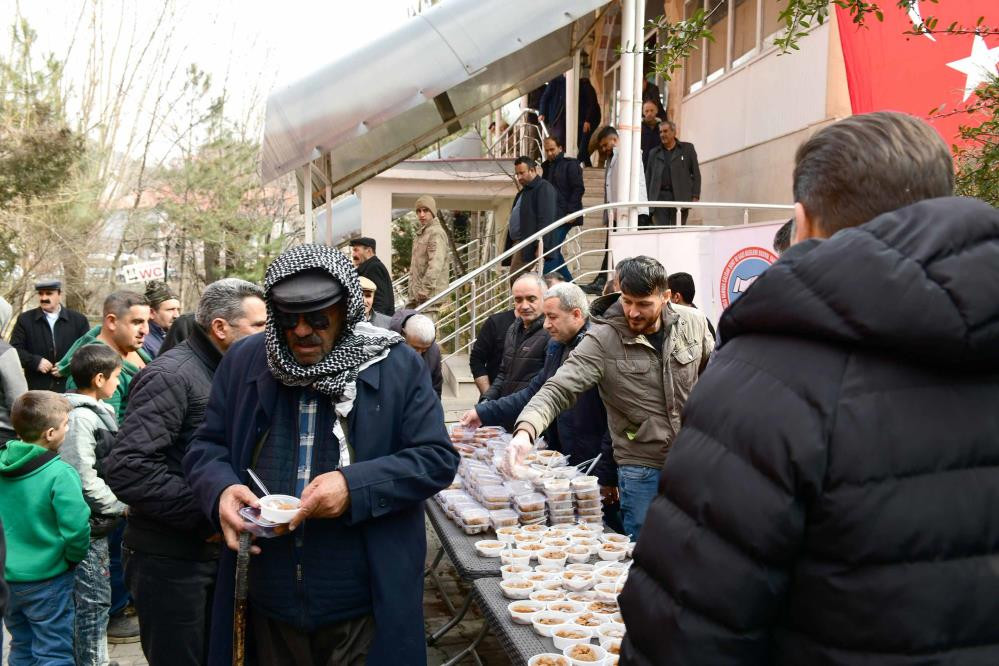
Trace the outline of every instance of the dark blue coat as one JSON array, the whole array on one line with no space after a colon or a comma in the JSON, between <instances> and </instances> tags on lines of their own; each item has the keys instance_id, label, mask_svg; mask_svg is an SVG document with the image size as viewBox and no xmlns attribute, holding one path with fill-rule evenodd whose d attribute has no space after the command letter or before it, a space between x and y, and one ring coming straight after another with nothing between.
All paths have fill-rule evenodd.
<instances>
[{"instance_id":1,"label":"dark blue coat","mask_svg":"<svg viewBox=\"0 0 999 666\"><path fill-rule=\"evenodd\" d=\"M600 479L601 485L617 486L617 477L608 430L606 412L597 388L593 387L580 395L573 406L560 414L555 423L546 432L546 438L551 446L569 456L571 464L576 465L603 453L601 460L594 472ZM588 322L568 345L553 340L547 347L544 366L526 387L505 397L479 403L475 408L478 415L484 425L496 425L506 423L514 423L522 410L548 379L553 376L585 334L589 325Z\"/></svg>"},{"instance_id":2,"label":"dark blue coat","mask_svg":"<svg viewBox=\"0 0 999 666\"><path fill-rule=\"evenodd\" d=\"M376 632L368 657L367 664L423 664L426 660L422 615L425 544L423 501L452 482L459 459L447 436L441 407L422 359L406 344L395 345L387 358L359 373L355 405L348 418L348 435L357 461L342 470L350 489L350 505L342 520L361 531L368 558ZM246 470L257 442L267 430L282 385L273 378L266 362L263 333L236 343L226 354L215 375L204 423L195 435L184 462L190 484L203 510L218 525L218 500L224 489L233 484L248 484ZM226 550L221 559L214 600L209 665L228 666L231 662L235 553ZM248 638L248 653L253 654L253 640Z\"/></svg>"}]
</instances>

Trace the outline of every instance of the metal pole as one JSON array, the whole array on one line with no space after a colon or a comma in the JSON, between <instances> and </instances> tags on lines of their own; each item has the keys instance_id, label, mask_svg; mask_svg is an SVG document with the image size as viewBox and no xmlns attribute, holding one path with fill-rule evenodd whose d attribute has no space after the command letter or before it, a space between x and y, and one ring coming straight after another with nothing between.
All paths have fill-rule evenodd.
<instances>
[{"instance_id":1,"label":"metal pole","mask_svg":"<svg viewBox=\"0 0 999 666\"><path fill-rule=\"evenodd\" d=\"M631 55L634 60L633 68L634 84L634 90L631 115L631 123L633 128L631 142L631 156L629 200L640 200L640 179L644 179L643 163L641 159L642 88L644 76L644 55L641 51L644 47L644 20L645 2L636 2L633 19L633 37L635 44L634 51ZM630 229L638 229L638 208L630 208L629 212L628 225Z\"/></svg>"},{"instance_id":2,"label":"metal pole","mask_svg":"<svg viewBox=\"0 0 999 666\"><path fill-rule=\"evenodd\" d=\"M615 174L615 201L628 201L630 192L632 156L632 135L637 128L633 125L632 109L635 95L634 84L634 57L629 51L638 47L634 43L634 22L637 0L622 0L622 26L621 35L623 52L620 61L620 74L619 78L620 100L618 111L618 143L614 160ZM615 215L619 222L628 219L629 214L627 209L616 209Z\"/></svg>"},{"instance_id":3,"label":"metal pole","mask_svg":"<svg viewBox=\"0 0 999 666\"><path fill-rule=\"evenodd\" d=\"M310 162L304 166L303 180L304 198L304 224L305 222L304 237L305 243L310 244L314 242L314 222L312 202L312 163Z\"/></svg>"},{"instance_id":4,"label":"metal pole","mask_svg":"<svg viewBox=\"0 0 999 666\"><path fill-rule=\"evenodd\" d=\"M565 152L568 157L575 157L578 153L578 147L579 109L578 105L579 97L580 52L577 48L572 54L572 68L566 73L566 125Z\"/></svg>"}]
</instances>

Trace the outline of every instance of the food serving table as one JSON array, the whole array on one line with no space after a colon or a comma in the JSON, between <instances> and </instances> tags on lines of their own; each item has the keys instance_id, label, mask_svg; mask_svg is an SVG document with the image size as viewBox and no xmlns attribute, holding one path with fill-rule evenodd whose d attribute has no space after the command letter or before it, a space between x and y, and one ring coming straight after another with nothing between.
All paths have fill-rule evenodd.
<instances>
[{"instance_id":1,"label":"food serving table","mask_svg":"<svg viewBox=\"0 0 999 666\"><path fill-rule=\"evenodd\" d=\"M543 653L562 653L561 649L556 649L552 639L539 636L530 625L520 625L513 622L507 609L512 600L505 597L499 585L501 579L497 578L477 579L473 583L473 594L489 628L497 638L508 657L515 666L525 666L532 656Z\"/></svg>"}]
</instances>

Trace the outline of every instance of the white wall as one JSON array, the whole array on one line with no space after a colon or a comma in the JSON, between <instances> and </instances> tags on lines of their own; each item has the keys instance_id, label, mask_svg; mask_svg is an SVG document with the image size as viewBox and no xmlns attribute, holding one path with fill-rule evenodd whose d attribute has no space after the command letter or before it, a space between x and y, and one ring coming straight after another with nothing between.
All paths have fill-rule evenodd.
<instances>
[{"instance_id":1,"label":"white wall","mask_svg":"<svg viewBox=\"0 0 999 666\"><path fill-rule=\"evenodd\" d=\"M807 127L827 118L827 88L830 30L828 22L800 41L800 50L780 57L774 50L743 67L734 71L681 101L678 133L682 140L694 142L700 162L705 162Z\"/></svg>"}]
</instances>

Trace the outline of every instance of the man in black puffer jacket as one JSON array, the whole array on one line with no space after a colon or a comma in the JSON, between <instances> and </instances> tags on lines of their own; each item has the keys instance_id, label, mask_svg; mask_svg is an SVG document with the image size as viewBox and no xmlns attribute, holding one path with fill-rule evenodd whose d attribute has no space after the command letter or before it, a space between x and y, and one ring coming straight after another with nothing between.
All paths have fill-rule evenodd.
<instances>
[{"instance_id":1,"label":"man in black puffer jacket","mask_svg":"<svg viewBox=\"0 0 999 666\"><path fill-rule=\"evenodd\" d=\"M129 504L128 523L124 535L125 579L138 614L143 652L151 665L192 666L206 662L209 614L220 546L216 533L195 499L183 473L182 461L194 432L202 423L215 370L229 346L240 338L262 331L267 320L262 288L231 277L211 284L203 292L189 337L151 362L137 377L130 390L130 403L115 445L105 462L107 481L119 499Z\"/></svg>"},{"instance_id":2,"label":"man in black puffer jacket","mask_svg":"<svg viewBox=\"0 0 999 666\"><path fill-rule=\"evenodd\" d=\"M543 368L550 336L544 328L543 295L547 287L543 280L535 273L524 273L516 279L512 287L516 318L507 330L504 343L503 360L499 374L482 397L482 401L499 399L515 393L528 386L533 378ZM512 431L513 422L500 424Z\"/></svg>"},{"instance_id":3,"label":"man in black puffer jacket","mask_svg":"<svg viewBox=\"0 0 999 666\"><path fill-rule=\"evenodd\" d=\"M620 663L647 665L996 665L999 660L999 376L999 211L973 199L952 198L953 170L950 152L936 133L920 120L894 112L855 116L822 129L798 149L794 179L797 241L720 319L721 346L686 405L683 426L664 467L660 493L649 510L620 602L627 629Z\"/></svg>"}]
</instances>

